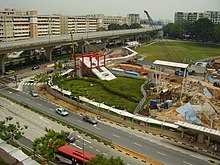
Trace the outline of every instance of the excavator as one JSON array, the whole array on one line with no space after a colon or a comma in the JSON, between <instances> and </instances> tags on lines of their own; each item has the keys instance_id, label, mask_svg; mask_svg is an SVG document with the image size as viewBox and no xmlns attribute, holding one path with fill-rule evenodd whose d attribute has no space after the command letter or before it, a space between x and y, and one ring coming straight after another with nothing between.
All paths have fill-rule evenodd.
<instances>
[{"instance_id":1,"label":"excavator","mask_svg":"<svg viewBox=\"0 0 220 165\"><path fill-rule=\"evenodd\" d=\"M172 59L166 47L165 43L164 43L162 38L160 37L158 37L158 40L160 44L162 49L163 49L163 51L165 54L168 60L168 61L172 61ZM153 29L153 30L157 30L157 28L155 24L154 25L153 20L149 14L148 11L144 10L144 12L147 16L149 24Z\"/></svg>"}]
</instances>

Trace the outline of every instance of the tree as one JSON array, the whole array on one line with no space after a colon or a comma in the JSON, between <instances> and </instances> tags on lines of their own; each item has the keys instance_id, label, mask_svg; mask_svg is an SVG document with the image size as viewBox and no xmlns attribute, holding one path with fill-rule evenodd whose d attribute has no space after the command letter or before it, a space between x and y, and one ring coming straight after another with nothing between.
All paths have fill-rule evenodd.
<instances>
[{"instance_id":1,"label":"tree","mask_svg":"<svg viewBox=\"0 0 220 165\"><path fill-rule=\"evenodd\" d=\"M84 97L88 96L88 93L86 88L78 86L77 88L71 88L71 97L78 99L77 100L77 109L78 107L78 102L80 101L79 98L80 96Z\"/></svg>"},{"instance_id":2,"label":"tree","mask_svg":"<svg viewBox=\"0 0 220 165\"><path fill-rule=\"evenodd\" d=\"M4 140L4 141L8 141L10 142L14 140L14 139L17 140L21 138L24 134L23 130L28 128L29 127L25 125L22 127L19 122L17 122L14 124L9 122L12 121L13 117L9 116L4 119L6 120L0 121L0 138Z\"/></svg>"},{"instance_id":3,"label":"tree","mask_svg":"<svg viewBox=\"0 0 220 165\"><path fill-rule=\"evenodd\" d=\"M54 73L54 75L52 77L52 82L54 85L58 85L63 78L62 75L61 75L58 73Z\"/></svg>"},{"instance_id":4,"label":"tree","mask_svg":"<svg viewBox=\"0 0 220 165\"><path fill-rule=\"evenodd\" d=\"M130 25L130 29L135 29L142 28L142 26L138 23L134 23Z\"/></svg>"},{"instance_id":5,"label":"tree","mask_svg":"<svg viewBox=\"0 0 220 165\"><path fill-rule=\"evenodd\" d=\"M90 160L87 164L88 165L124 165L123 159L122 161L119 157L117 158L110 157L112 158L109 159L106 158L102 155L98 155L100 154L96 155L96 157Z\"/></svg>"},{"instance_id":6,"label":"tree","mask_svg":"<svg viewBox=\"0 0 220 165\"><path fill-rule=\"evenodd\" d=\"M127 29L131 28L127 25L129 24L125 24L121 25L121 28L123 29Z\"/></svg>"},{"instance_id":7,"label":"tree","mask_svg":"<svg viewBox=\"0 0 220 165\"><path fill-rule=\"evenodd\" d=\"M212 40L214 25L214 23L210 20L207 18L200 18L199 20L193 23L192 32L195 37L196 40L201 40L203 42Z\"/></svg>"},{"instance_id":8,"label":"tree","mask_svg":"<svg viewBox=\"0 0 220 165\"><path fill-rule=\"evenodd\" d=\"M32 148L35 155L38 154L42 156L46 161L49 161L53 159L54 152L56 152L60 146L62 146L66 144L66 134L62 130L61 133L57 132L53 131L55 130L45 128L46 133L45 136L38 138L35 139Z\"/></svg>"},{"instance_id":9,"label":"tree","mask_svg":"<svg viewBox=\"0 0 220 165\"><path fill-rule=\"evenodd\" d=\"M174 23L170 23L163 27L164 35L167 36L171 37L172 38L177 38L182 39L187 37L191 34L191 30L192 22L185 20L179 20Z\"/></svg>"},{"instance_id":10,"label":"tree","mask_svg":"<svg viewBox=\"0 0 220 165\"><path fill-rule=\"evenodd\" d=\"M122 27L118 24L111 24L108 26L108 30L120 30L121 28Z\"/></svg>"},{"instance_id":11,"label":"tree","mask_svg":"<svg viewBox=\"0 0 220 165\"><path fill-rule=\"evenodd\" d=\"M96 31L106 31L106 28L102 27L100 27L96 29L98 30Z\"/></svg>"},{"instance_id":12,"label":"tree","mask_svg":"<svg viewBox=\"0 0 220 165\"><path fill-rule=\"evenodd\" d=\"M218 25L215 25L213 32L213 41L216 42L220 42L220 23L216 24Z\"/></svg>"}]
</instances>

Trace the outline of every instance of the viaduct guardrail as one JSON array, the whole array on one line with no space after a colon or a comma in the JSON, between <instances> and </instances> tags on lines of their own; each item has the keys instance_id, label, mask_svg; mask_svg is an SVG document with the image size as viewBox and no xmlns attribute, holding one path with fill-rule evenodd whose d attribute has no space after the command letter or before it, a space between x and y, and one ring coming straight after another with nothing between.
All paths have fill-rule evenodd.
<instances>
[{"instance_id":1,"label":"viaduct guardrail","mask_svg":"<svg viewBox=\"0 0 220 165\"><path fill-rule=\"evenodd\" d=\"M26 50L28 49L45 47L54 46L67 43L71 43L71 36L69 33L68 35L56 36L50 36L42 38L31 39L15 41L5 42L1 42L0 45L0 54L7 53L14 51ZM152 27L146 27L148 28L132 29L124 30L104 31L99 32L83 33L77 33L73 34L73 40L74 42L86 40L102 39L106 39L123 36L131 36L148 32L155 31ZM163 28L159 27L156 30L160 31Z\"/></svg>"}]
</instances>

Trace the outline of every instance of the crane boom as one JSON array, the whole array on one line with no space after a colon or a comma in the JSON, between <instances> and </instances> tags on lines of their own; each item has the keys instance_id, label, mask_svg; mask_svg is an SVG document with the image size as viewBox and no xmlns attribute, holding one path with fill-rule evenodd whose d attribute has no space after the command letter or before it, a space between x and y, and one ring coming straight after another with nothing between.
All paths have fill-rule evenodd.
<instances>
[{"instance_id":1,"label":"crane boom","mask_svg":"<svg viewBox=\"0 0 220 165\"><path fill-rule=\"evenodd\" d=\"M162 38L159 37L158 39L162 49L163 49L163 51L165 54L167 58L167 59L171 61L172 60L170 55L166 47L164 42L163 42ZM154 25L153 20L149 14L148 11L144 10L144 13L147 15L148 21L150 25L153 29L153 30L157 30L156 26Z\"/></svg>"}]
</instances>

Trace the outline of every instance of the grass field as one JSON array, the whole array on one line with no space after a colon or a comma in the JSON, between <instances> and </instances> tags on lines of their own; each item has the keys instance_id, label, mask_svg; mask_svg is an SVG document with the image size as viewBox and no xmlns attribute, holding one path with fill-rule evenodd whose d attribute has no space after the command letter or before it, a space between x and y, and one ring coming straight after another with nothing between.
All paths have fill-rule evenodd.
<instances>
[{"instance_id":1,"label":"grass field","mask_svg":"<svg viewBox=\"0 0 220 165\"><path fill-rule=\"evenodd\" d=\"M90 100L95 99L96 102L100 102L100 103L104 102L107 105L111 106L115 106L116 108L124 110L125 109L130 112L133 112L136 106L137 106L137 102L132 101L125 98L121 96L114 94L111 92L107 90L101 84L92 82L89 82L82 79L78 79L80 80L72 80L65 82L64 87L66 89L70 89L71 87L75 87L79 86L84 87L86 88L88 92L88 97L86 98L92 99ZM140 86L144 83L145 79L140 79L125 77L116 77L118 78L108 82L107 82L109 86L113 87L118 90L124 92L128 94L131 94L141 100L142 96L143 97L140 91Z\"/></svg>"},{"instance_id":2,"label":"grass field","mask_svg":"<svg viewBox=\"0 0 220 165\"><path fill-rule=\"evenodd\" d=\"M164 41L164 43L172 60L172 61L181 62L183 61L184 57L189 56L190 58L195 60L200 59L207 58L215 56L220 56L220 45L216 45L197 43L188 42L174 41ZM145 57L145 61L150 61L152 62L156 60L168 60L159 42L155 42L157 43L147 46L147 45L137 48L136 50L141 56Z\"/></svg>"}]
</instances>

